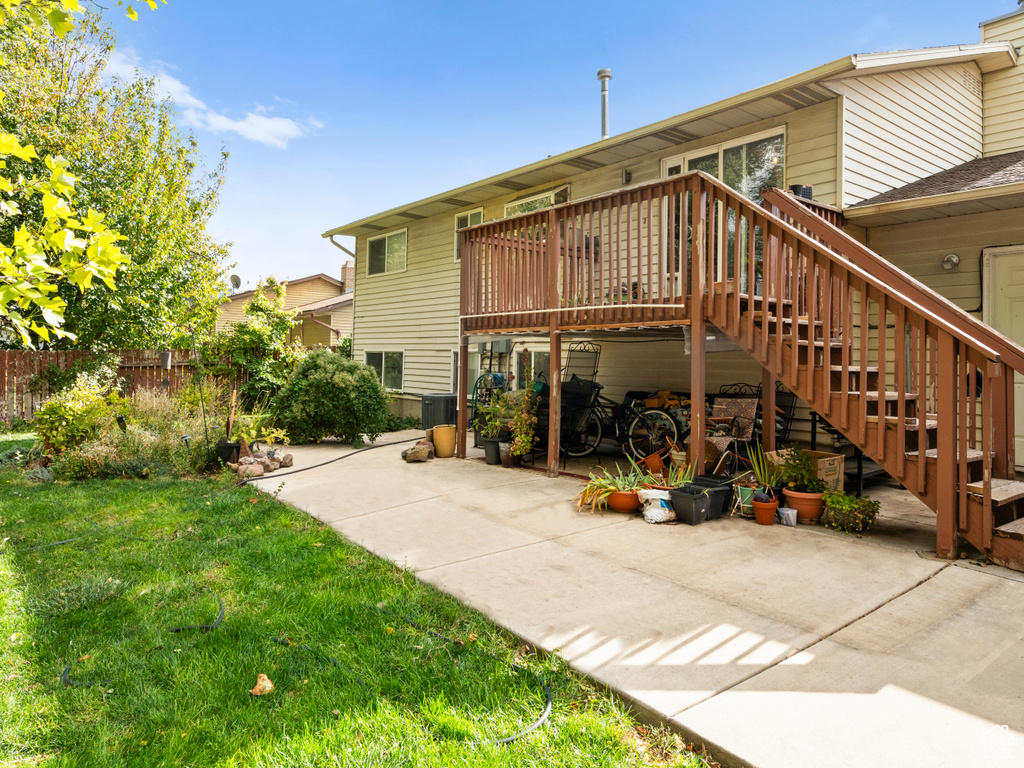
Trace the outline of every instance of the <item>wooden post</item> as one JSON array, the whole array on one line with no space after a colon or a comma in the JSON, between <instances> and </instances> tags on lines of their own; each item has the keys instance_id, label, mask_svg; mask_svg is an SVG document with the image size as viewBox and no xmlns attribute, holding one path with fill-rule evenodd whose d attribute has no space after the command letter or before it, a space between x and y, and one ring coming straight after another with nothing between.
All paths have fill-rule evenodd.
<instances>
[{"instance_id":1,"label":"wooden post","mask_svg":"<svg viewBox=\"0 0 1024 768\"><path fill-rule=\"evenodd\" d=\"M468 337L464 331L465 322L463 319L460 323L462 333L460 333L458 366L457 399L457 420L456 453L458 458L466 458L467 431L468 427Z\"/></svg>"},{"instance_id":2,"label":"wooden post","mask_svg":"<svg viewBox=\"0 0 1024 768\"><path fill-rule=\"evenodd\" d=\"M559 229L557 212L552 210L547 215L545 256L547 264L548 288L549 329L549 391L549 427L547 476L556 478L559 473L561 405L561 340L558 318L560 303L559 268Z\"/></svg>"},{"instance_id":3,"label":"wooden post","mask_svg":"<svg viewBox=\"0 0 1024 768\"><path fill-rule=\"evenodd\" d=\"M762 421L762 445L765 452L776 451L776 379L773 373L766 367L762 367L762 392L761 399Z\"/></svg>"},{"instance_id":4,"label":"wooden post","mask_svg":"<svg viewBox=\"0 0 1024 768\"><path fill-rule=\"evenodd\" d=\"M706 239L707 218L706 209L708 201L699 177L695 177L696 182L693 188L691 214L693 225L691 272L690 314L691 324L690 448L694 467L697 474L704 474L705 451L706 417L704 408L705 400L705 367L706 325L704 316Z\"/></svg>"},{"instance_id":5,"label":"wooden post","mask_svg":"<svg viewBox=\"0 0 1024 768\"><path fill-rule=\"evenodd\" d=\"M957 444L957 379L951 374L938 376L937 409L937 442L936 481L937 498L936 509L936 548L938 557L950 559L957 557L958 490L957 483L958 474L957 467L958 450L964 450L965 446ZM938 365L942 371L955 371L956 342L948 332L938 330ZM926 471L928 462L923 454L919 459L919 472Z\"/></svg>"}]
</instances>

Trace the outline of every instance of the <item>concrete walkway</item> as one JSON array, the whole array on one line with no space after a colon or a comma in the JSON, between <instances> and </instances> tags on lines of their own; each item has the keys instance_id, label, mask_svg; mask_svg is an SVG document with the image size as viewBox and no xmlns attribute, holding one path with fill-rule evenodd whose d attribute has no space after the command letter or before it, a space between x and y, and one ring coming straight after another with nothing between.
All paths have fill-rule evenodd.
<instances>
[{"instance_id":1,"label":"concrete walkway","mask_svg":"<svg viewBox=\"0 0 1024 768\"><path fill-rule=\"evenodd\" d=\"M574 666L703 743L721 763L773 768L857 766L1024 766L1024 574L962 561L951 565L922 553L930 539L913 524L914 513L886 515L878 533L859 538L816 527L759 526L745 519L717 520L700 526L648 525L638 516L580 513L570 501L583 484L575 478L550 479L540 472L485 466L481 461L449 459L409 465L399 459L403 444L367 452L293 476L271 476L260 485L271 492L284 482L279 498L333 526L348 539L412 571L542 649L558 653ZM352 451L348 446L294 447L296 469ZM412 432L383 435L382 444L418 434Z\"/></svg>"}]
</instances>

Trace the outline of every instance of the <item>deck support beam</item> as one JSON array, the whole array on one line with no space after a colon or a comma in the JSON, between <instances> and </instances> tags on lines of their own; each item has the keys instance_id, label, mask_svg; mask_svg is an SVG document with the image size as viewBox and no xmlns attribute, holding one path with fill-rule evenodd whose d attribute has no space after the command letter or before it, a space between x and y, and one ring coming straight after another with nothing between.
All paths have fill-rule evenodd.
<instances>
[{"instance_id":1,"label":"deck support beam","mask_svg":"<svg viewBox=\"0 0 1024 768\"><path fill-rule=\"evenodd\" d=\"M549 413L547 462L547 476L556 478L559 474L560 444L561 406L561 333L557 330L550 330L549 375Z\"/></svg>"},{"instance_id":2,"label":"deck support beam","mask_svg":"<svg viewBox=\"0 0 1024 768\"><path fill-rule=\"evenodd\" d=\"M706 336L705 301L706 297L707 219L706 213L708 202L708 194L693 190L691 212L693 238L693 248L690 278L691 355L690 368L691 378L690 395L691 401L690 414L690 456L697 475L705 472L705 437L706 433L705 392Z\"/></svg>"},{"instance_id":3,"label":"deck support beam","mask_svg":"<svg viewBox=\"0 0 1024 768\"><path fill-rule=\"evenodd\" d=\"M773 373L766 367L762 367L762 392L761 396L762 428L761 443L765 452L776 451L776 379Z\"/></svg>"},{"instance_id":4,"label":"deck support beam","mask_svg":"<svg viewBox=\"0 0 1024 768\"><path fill-rule=\"evenodd\" d=\"M937 387L937 443L935 477L937 493L936 516L936 553L938 557L952 559L957 556L958 542L958 452L966 448L957 442L966 438L964 431L958 429L956 398L957 377L953 375L938 376ZM948 333L939 331L937 344L939 367L953 372L956 358L956 340ZM920 456L919 471L927 471L927 460ZM879 429L885 429L884 421L880 418Z\"/></svg>"},{"instance_id":5,"label":"deck support beam","mask_svg":"<svg viewBox=\"0 0 1024 768\"><path fill-rule=\"evenodd\" d=\"M458 458L466 459L466 450L468 423L468 337L463 326L460 333L458 367L457 398L457 419L456 454ZM460 325L464 326L464 321L460 321Z\"/></svg>"}]
</instances>

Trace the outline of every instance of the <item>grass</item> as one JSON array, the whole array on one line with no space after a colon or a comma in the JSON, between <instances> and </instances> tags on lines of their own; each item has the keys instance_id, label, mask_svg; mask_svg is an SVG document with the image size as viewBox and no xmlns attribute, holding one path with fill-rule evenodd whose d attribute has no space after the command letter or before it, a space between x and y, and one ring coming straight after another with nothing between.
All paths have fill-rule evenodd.
<instances>
[{"instance_id":1,"label":"grass","mask_svg":"<svg viewBox=\"0 0 1024 768\"><path fill-rule=\"evenodd\" d=\"M0 470L0 670L0 763L55 766L704 766L671 732L640 726L613 700L554 656L536 656L485 618L392 565L344 541L333 530L251 488L233 489L220 480L112 481L40 485L27 482L14 470ZM540 678L550 687L555 704L548 724L510 745L472 744L517 733L536 719L545 704ZM169 631L174 626L211 624L217 615L222 600L226 616L217 630ZM249 693L261 672L272 680L276 690L258 698ZM60 676L69 666L68 679L96 686L67 686ZM453 640L448 642L410 624L406 619ZM47 543L75 539L57 547Z\"/></svg>"}]
</instances>

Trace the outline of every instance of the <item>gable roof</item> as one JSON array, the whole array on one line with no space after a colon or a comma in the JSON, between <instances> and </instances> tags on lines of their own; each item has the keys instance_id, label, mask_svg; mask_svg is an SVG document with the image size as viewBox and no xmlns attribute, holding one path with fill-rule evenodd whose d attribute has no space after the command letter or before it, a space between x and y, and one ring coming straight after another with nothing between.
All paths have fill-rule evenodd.
<instances>
[{"instance_id":1,"label":"gable roof","mask_svg":"<svg viewBox=\"0 0 1024 768\"><path fill-rule=\"evenodd\" d=\"M406 226L411 221L461 209L504 195L558 182L583 171L593 170L784 114L837 98L837 94L827 86L826 81L904 69L974 61L984 73L1016 65L1017 52L1011 43L1000 41L966 45L950 46L883 53L851 55L778 81L640 128L414 202L328 230L322 236L342 235L353 236L370 235Z\"/></svg>"},{"instance_id":2,"label":"gable roof","mask_svg":"<svg viewBox=\"0 0 1024 768\"><path fill-rule=\"evenodd\" d=\"M862 201L844 210L844 216L847 221L864 226L879 226L990 211L1024 207L1024 150L1000 155L979 158Z\"/></svg>"},{"instance_id":3,"label":"gable roof","mask_svg":"<svg viewBox=\"0 0 1024 768\"><path fill-rule=\"evenodd\" d=\"M345 294L316 301L300 306L294 308L297 313L302 314L326 312L325 311L351 303L354 297L354 292L349 292Z\"/></svg>"},{"instance_id":4,"label":"gable roof","mask_svg":"<svg viewBox=\"0 0 1024 768\"><path fill-rule=\"evenodd\" d=\"M294 279L279 281L286 286L296 285L319 279L324 280L340 289L343 285L342 281L323 273L316 274ZM255 295L256 289L252 289L247 291L229 295L229 301L234 301L238 299L250 298Z\"/></svg>"}]
</instances>

